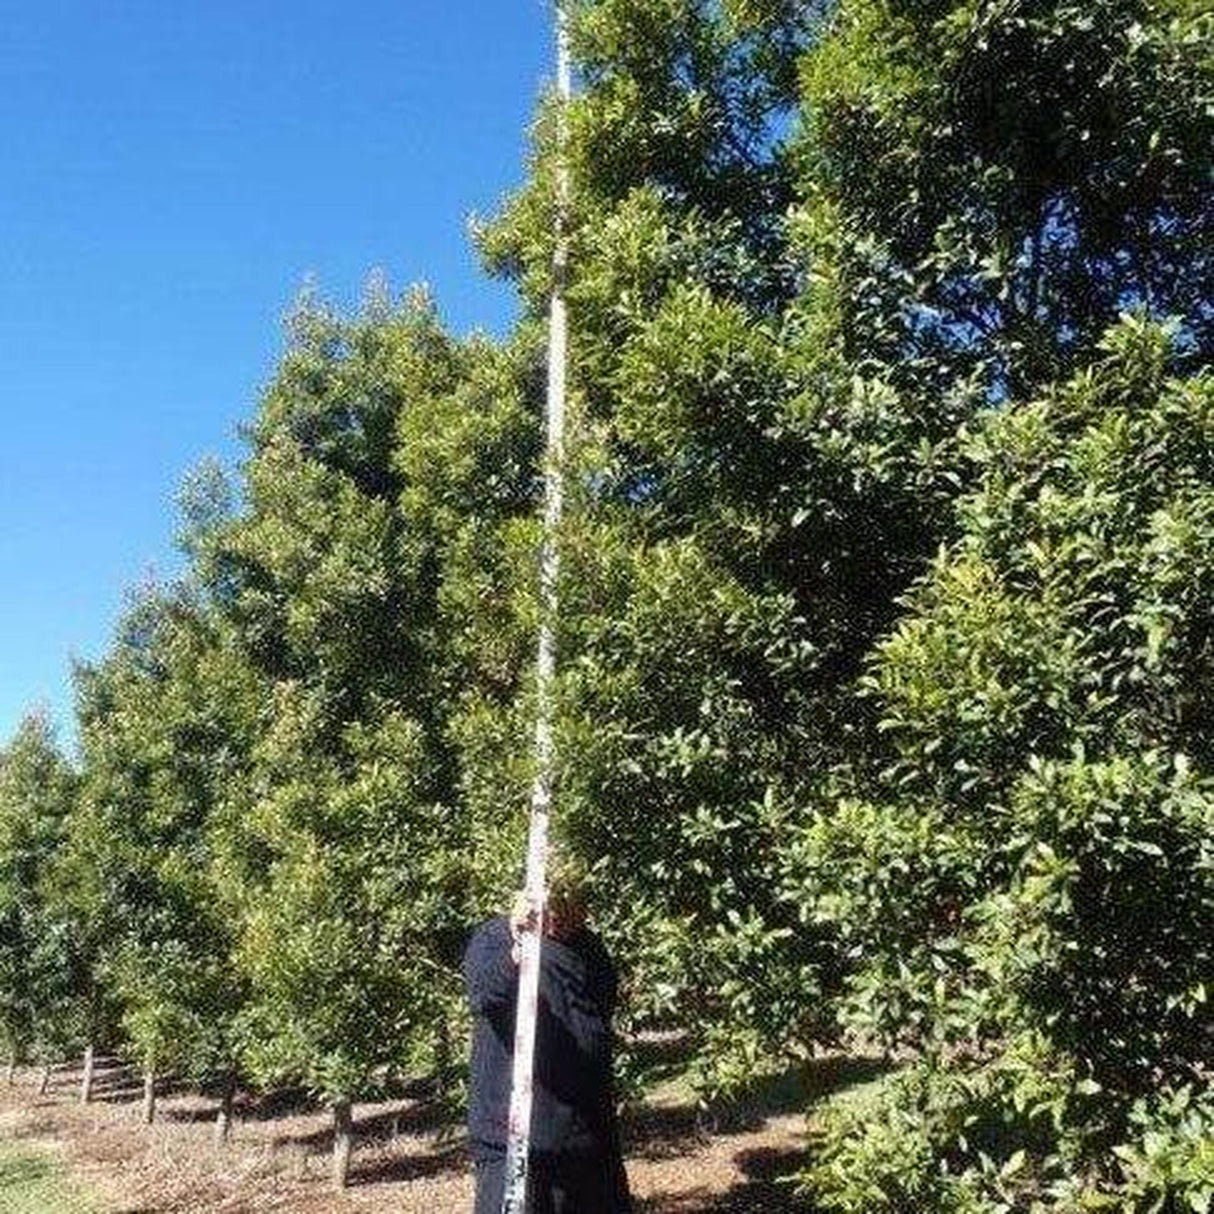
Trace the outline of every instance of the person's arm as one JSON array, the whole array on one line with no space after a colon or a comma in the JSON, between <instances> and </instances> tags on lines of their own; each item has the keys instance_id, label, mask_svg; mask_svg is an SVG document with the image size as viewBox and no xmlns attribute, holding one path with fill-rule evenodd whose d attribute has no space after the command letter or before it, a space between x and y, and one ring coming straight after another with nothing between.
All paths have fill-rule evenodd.
<instances>
[{"instance_id":1,"label":"person's arm","mask_svg":"<svg viewBox=\"0 0 1214 1214\"><path fill-rule=\"evenodd\" d=\"M502 920L494 920L484 925L475 932L465 954L463 966L469 1003L474 1013L488 1015L513 1007L517 996L517 968L511 957L511 939L509 931Z\"/></svg>"},{"instance_id":2,"label":"person's arm","mask_svg":"<svg viewBox=\"0 0 1214 1214\"><path fill-rule=\"evenodd\" d=\"M594 934L588 970L591 983L593 996L605 1023L609 1024L614 1014L618 993L618 974L615 966L600 939Z\"/></svg>"}]
</instances>

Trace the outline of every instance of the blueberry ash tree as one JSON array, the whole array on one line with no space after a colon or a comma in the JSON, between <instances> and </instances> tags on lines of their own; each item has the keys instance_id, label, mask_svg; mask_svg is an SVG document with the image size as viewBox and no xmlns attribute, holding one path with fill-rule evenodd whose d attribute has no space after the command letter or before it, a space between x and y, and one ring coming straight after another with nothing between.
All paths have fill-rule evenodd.
<instances>
[{"instance_id":1,"label":"blueberry ash tree","mask_svg":"<svg viewBox=\"0 0 1214 1214\"><path fill-rule=\"evenodd\" d=\"M1214 386L1208 374L1170 375L1185 357L1166 330L1128 319L1110 331L1093 366L1035 399L993 412L970 445L980 484L958 504L960 535L912 592L905 618L878 648L868 683L893 750L884 782L812 824L796 849L806 903L860 962L848 982L852 1024L916 1051L919 1059L888 1090L880 1107L837 1113L811 1180L827 1209L1073 1209L1208 1201L1211 1095L1203 1067L1212 1029L1207 987L1214 933L1212 721L1203 688L1210 675L1214 566Z\"/></svg>"},{"instance_id":2,"label":"blueberry ash tree","mask_svg":"<svg viewBox=\"0 0 1214 1214\"><path fill-rule=\"evenodd\" d=\"M104 659L77 671L82 767L80 798L72 819L63 862L69 895L91 926L94 976L118 1022L123 1050L144 1070L146 1120L154 1117L157 1075L171 1074L221 1090L226 1126L239 1062L233 1024L245 996L231 959L239 921L221 897L216 878L215 830L222 808L242 779L250 743L261 718L259 687L224 638L223 629L194 586L147 588L132 602Z\"/></svg>"},{"instance_id":3,"label":"blueberry ash tree","mask_svg":"<svg viewBox=\"0 0 1214 1214\"><path fill-rule=\"evenodd\" d=\"M449 417L474 428L481 397L463 387L480 345L465 348L445 335L430 304L417 296L397 306L378 293L359 316L347 320L312 302L294 317L292 339L249 432L251 451L242 471L242 509L210 532L199 553L202 577L263 688L266 717L250 752L249 772L223 818L222 889L241 914L234 956L250 995L241 1019L244 1063L261 1083L300 1082L332 1107L336 1132L335 1176L344 1185L350 1149L352 1101L388 1078L450 1069L460 996L457 951L468 922L467 889L475 865L466 854L467 824L453 800L456 764L447 728L455 689L446 681L448 644L441 609L445 537L467 506L447 489L469 449L449 448L454 462L426 458L420 436L444 436L434 424L450 399Z\"/></svg>"},{"instance_id":4,"label":"blueberry ash tree","mask_svg":"<svg viewBox=\"0 0 1214 1214\"><path fill-rule=\"evenodd\" d=\"M804 445L782 427L782 410L798 374L788 363L781 318L798 290L786 214L796 197L796 167L788 151L795 123L798 59L817 21L804 5L609 2L569 6L580 91L571 108L566 156L573 181L570 268L572 418L566 478L569 503L562 541L559 831L594 864L603 926L630 976L628 1012L638 1024L677 1016L698 1041L704 1093L734 1091L786 1046L803 1045L821 1016L822 967L831 963L775 896L775 858L792 795L831 731L821 686L833 683L832 607L805 599L793 520L803 505ZM530 324L541 315L550 279L554 145L552 111L540 112L532 180L481 233L488 265L518 282ZM502 740L496 754L521 756L526 742L503 710L484 724Z\"/></svg>"},{"instance_id":5,"label":"blueberry ash tree","mask_svg":"<svg viewBox=\"0 0 1214 1214\"><path fill-rule=\"evenodd\" d=\"M10 1063L9 1077L19 1063L43 1066L43 1085L49 1076L49 1067L77 1044L77 1006L68 925L55 904L51 869L64 837L77 794L77 777L57 745L53 729L44 715L32 714L23 719L11 740L0 751L0 1030Z\"/></svg>"},{"instance_id":6,"label":"blueberry ash tree","mask_svg":"<svg viewBox=\"0 0 1214 1214\"><path fill-rule=\"evenodd\" d=\"M901 486L914 527L892 550L906 572L944 545L889 618L855 702L872 712L850 762L790 837L788 887L807 923L832 933L852 963L839 1005L843 1024L920 1056L873 1108L835 1113L809 1180L825 1209L1023 1210L1208 1201L1208 1088L1197 1061L1210 1029L1201 976L1209 925L1209 750L1199 688L1210 656L1206 626L1209 378L1210 139L1208 17L1189 4L841 4L804 65L803 202L794 217L808 272L798 310L819 383L837 385L803 415L867 479Z\"/></svg>"}]
</instances>

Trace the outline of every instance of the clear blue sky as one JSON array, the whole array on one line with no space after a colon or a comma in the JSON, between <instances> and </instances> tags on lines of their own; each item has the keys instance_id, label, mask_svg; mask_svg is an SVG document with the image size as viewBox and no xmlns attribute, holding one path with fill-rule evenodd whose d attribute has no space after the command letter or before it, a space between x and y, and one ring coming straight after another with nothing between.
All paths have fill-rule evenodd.
<instances>
[{"instance_id":1,"label":"clear blue sky","mask_svg":"<svg viewBox=\"0 0 1214 1214\"><path fill-rule=\"evenodd\" d=\"M186 471L205 455L238 458L237 423L251 416L281 347L282 317L306 280L314 278L322 295L344 306L356 302L371 270L383 268L395 291L425 279L451 328L502 330L513 312L510 292L481 275L465 233L470 211L487 212L522 178L526 131L536 98L551 69L549 0L194 0L0 0L0 416L3 426L0 522L0 742L31 706L46 705L70 738L70 657L100 657L130 586L176 569L174 496Z\"/></svg>"}]
</instances>

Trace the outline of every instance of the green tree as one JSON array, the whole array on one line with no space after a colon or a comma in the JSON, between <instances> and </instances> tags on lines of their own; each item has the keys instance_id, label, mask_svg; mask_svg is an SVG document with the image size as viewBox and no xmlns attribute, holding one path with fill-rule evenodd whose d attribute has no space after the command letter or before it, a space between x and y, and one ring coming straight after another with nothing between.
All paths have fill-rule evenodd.
<instances>
[{"instance_id":1,"label":"green tree","mask_svg":"<svg viewBox=\"0 0 1214 1214\"><path fill-rule=\"evenodd\" d=\"M262 683L268 712L251 753L250 770L223 820L224 896L240 909L239 968L249 983L250 1003L243 1017L244 1057L257 1079L301 1082L332 1106L337 1130L336 1176L344 1184L349 1153L351 1101L387 1075L449 1068L453 1017L460 997L456 952L465 923L466 829L451 800L455 766L445 724L451 697L440 617L442 545L448 544L449 512L471 507L449 488L474 473L471 451L449 442L452 464L399 437L431 431L448 396L475 410L478 398L461 387L469 354L444 335L430 303L414 296L398 307L373 295L361 315L348 321L307 302L293 320L292 340L250 432L252 452L244 468L242 510L202 538L198 560L204 581ZM510 490L508 469L492 465L476 491L487 498Z\"/></svg>"},{"instance_id":2,"label":"green tree","mask_svg":"<svg viewBox=\"0 0 1214 1214\"><path fill-rule=\"evenodd\" d=\"M1174 1201L1202 1209L1214 1185L1201 1144L1214 1127L1204 1062L1212 1027L1207 988L1214 935L1214 793L1208 696L1214 599L1214 383L1208 374L1169 378L1177 356L1164 330L1128 318L1106 335L1098 363L1032 402L992 412L970 446L981 481L959 504L960 536L910 596L907 616L879 648L869 681L895 754L880 794L839 814L822 813L803 835L798 862L806 913L832 926L858 965L849 980L853 1024L918 1046L922 1060L896 1084L881 1110L838 1115L813 1181L828 1209L1074 1209L1105 1202L1136 1209Z\"/></svg>"},{"instance_id":3,"label":"green tree","mask_svg":"<svg viewBox=\"0 0 1214 1214\"><path fill-rule=\"evenodd\" d=\"M1212 209L1209 191L1209 13L1188 1L1108 0L1085 6L1042 0L1014 4L844 0L804 67L806 201L801 219L818 275L826 270L827 309L842 311L838 335L852 364L878 366L900 391L940 401L969 376L986 396L1019 398L1095 358L1101 334L1123 308L1184 319L1185 353L1197 361L1211 354L1209 282Z\"/></svg>"},{"instance_id":4,"label":"green tree","mask_svg":"<svg viewBox=\"0 0 1214 1214\"><path fill-rule=\"evenodd\" d=\"M196 1081L221 1084L229 1100L237 1059L232 1023L244 996L230 956L238 924L218 893L214 839L220 814L246 764L252 731L260 722L259 689L195 594L184 588L145 591L130 607L104 660L77 673L83 770L80 804L72 823L70 860L75 890L98 936L97 976L118 1012L125 1041L146 1073L146 1117L152 1120L157 1072L172 1071Z\"/></svg>"},{"instance_id":5,"label":"green tree","mask_svg":"<svg viewBox=\"0 0 1214 1214\"><path fill-rule=\"evenodd\" d=\"M856 644L818 593L801 544L809 450L782 418L801 376L783 334L782 316L798 290L786 213L796 193L796 168L788 153L799 56L812 34L815 16L802 5L677 3L604 3L573 6L573 41L584 86L570 113L568 156L575 182L569 299L573 317L573 436L567 471L570 504L563 587L560 832L591 861L603 892L601 921L629 973L627 1011L639 1021L669 1018L677 1007L701 1042L704 1089L738 1088L773 1048L800 1044L819 1026L814 1004L828 960L775 895L771 866L793 793L830 744L830 693L839 680L840 644ZM551 234L552 122L546 110L539 123L534 178L482 235L489 266L517 279L530 312L538 316L547 290ZM530 706L525 699L479 718L476 744L498 756L481 769L498 780L499 835L523 817Z\"/></svg>"},{"instance_id":6,"label":"green tree","mask_svg":"<svg viewBox=\"0 0 1214 1214\"><path fill-rule=\"evenodd\" d=\"M784 854L803 917L858 963L845 984L844 1023L922 1052L922 1060L873 1107L837 1113L811 1180L823 1205L848 1210L1080 1208L1069 1202L1207 1202L1209 1098L1192 1062L1205 1028L1200 939L1208 930L1208 741L1200 694L1206 664L1204 514L1206 380L1198 373L1210 357L1210 21L1202 6L1186 4L901 4L843 0L803 64L802 197L790 218L804 286L791 313L809 389L796 398L791 425L838 471L808 521L857 518L841 505L867 491L880 507L868 515L874 633L854 617L864 653L886 632L852 716L862 724L844 768L816 795ZM1142 583L1171 517L1192 538L1182 580ZM948 545L894 618L898 587L943 540ZM1170 344L1148 321L1170 319ZM1126 308L1141 319L1108 330ZM1176 911L1152 920L1149 905Z\"/></svg>"},{"instance_id":7,"label":"green tree","mask_svg":"<svg viewBox=\"0 0 1214 1214\"><path fill-rule=\"evenodd\" d=\"M57 746L52 727L44 715L34 713L23 719L12 739L0 751L0 1030L12 1061L37 1061L46 1066L60 1059L73 1038L73 996L64 927L48 894L48 874L57 849L61 846L77 792L77 778Z\"/></svg>"},{"instance_id":8,"label":"green tree","mask_svg":"<svg viewBox=\"0 0 1214 1214\"><path fill-rule=\"evenodd\" d=\"M1188 366L1208 352L1209 132L1201 14L1191 7L1112 4L1095 15L1066 6L842 4L828 14L804 6L610 2L574 6L574 43L585 86L569 117L575 227L569 289L579 446L569 459L574 492L566 577L564 830L596 859L615 923L609 924L652 1016L662 1006L688 1009L704 1039L708 1086L754 1073L756 1059L819 1032L840 956L772 880L804 807L834 794L833 772L883 762L873 702L853 694L868 653L897 620L900 596L956 527L953 503L978 473L963 437L987 409L1094 362L1103 330L1124 306L1180 316L1177 357ZM485 233L489 264L515 276L537 315L548 283L553 132L541 115L534 181Z\"/></svg>"}]
</instances>

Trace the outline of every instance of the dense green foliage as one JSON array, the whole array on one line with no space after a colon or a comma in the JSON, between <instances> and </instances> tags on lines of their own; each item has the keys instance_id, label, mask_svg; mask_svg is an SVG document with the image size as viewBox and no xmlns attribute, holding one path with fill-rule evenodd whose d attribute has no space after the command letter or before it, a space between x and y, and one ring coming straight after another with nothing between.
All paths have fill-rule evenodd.
<instances>
[{"instance_id":1,"label":"dense green foliage","mask_svg":"<svg viewBox=\"0 0 1214 1214\"><path fill-rule=\"evenodd\" d=\"M91 976L117 1009L123 1033L140 1063L152 1071L171 1070L196 1079L209 1079L235 1066L232 1016L243 1000L242 982L232 967L233 921L218 895L215 847L225 801L242 765L256 717L255 688L234 664L204 605L181 590L175 594L147 592L133 602L106 659L77 673L83 779L63 858L68 898L91 926Z\"/></svg>"},{"instance_id":2,"label":"dense green foliage","mask_svg":"<svg viewBox=\"0 0 1214 1214\"><path fill-rule=\"evenodd\" d=\"M1205 1151L1205 1163L1189 1178L1143 1164L1136 1171L1142 1202L1211 1192L1208 1149L1199 1144L1214 1128L1203 1069L1210 1046L1209 980L1214 964L1214 788L1209 775L1211 560L1214 549L1214 379L1169 379L1167 334L1131 320L1110 332L1098 364L1034 401L992 412L970 446L980 481L957 507L962 532L908 597L906 617L876 651L866 691L880 703L893 757L868 797L820 811L796 852L802 898L817 922L830 922L857 963L848 979L845 1015L872 1034L914 1047L920 1061L901 1077L884 1107L845 1115L829 1127L827 1158L811 1176L828 1209L1019 1209L1038 1199L1068 1210L1126 1183L1116 1164L1147 1125L1183 1109L1190 1151Z\"/></svg>"},{"instance_id":3,"label":"dense green foliage","mask_svg":"<svg viewBox=\"0 0 1214 1214\"><path fill-rule=\"evenodd\" d=\"M880 1045L907 1064L864 1103L832 1106L805 1180L820 1208L853 1211L1204 1210L1212 1199L1209 982L1214 873L1214 390L1211 383L1211 17L1191 0L1014 1L582 0L570 6L581 90L569 113L571 416L561 554L558 833L589 865L599 924L624 968L624 1026L685 1029L701 1095L723 1097L826 1042ZM303 300L234 479L204 467L184 494L186 579L137 599L105 659L79 674L81 763L71 772L35 721L0 755L0 896L3 1029L14 1052L34 1055L109 1033L142 1062L210 1079L300 1083L336 1106L394 1075L448 1072L464 1032L457 961L466 930L519 882L532 752L544 310L551 276L555 125L548 101L540 105L530 179L477 234L487 267L517 284L523 313L507 340L451 337L424 296L393 302L378 285L351 318Z\"/></svg>"},{"instance_id":4,"label":"dense green foliage","mask_svg":"<svg viewBox=\"0 0 1214 1214\"><path fill-rule=\"evenodd\" d=\"M0 752L0 1031L11 1058L49 1062L79 1038L81 986L70 920L57 896L55 874L57 850L63 842L74 803L77 781L56 748L53 732L42 715L27 716L10 742Z\"/></svg>"}]
</instances>

